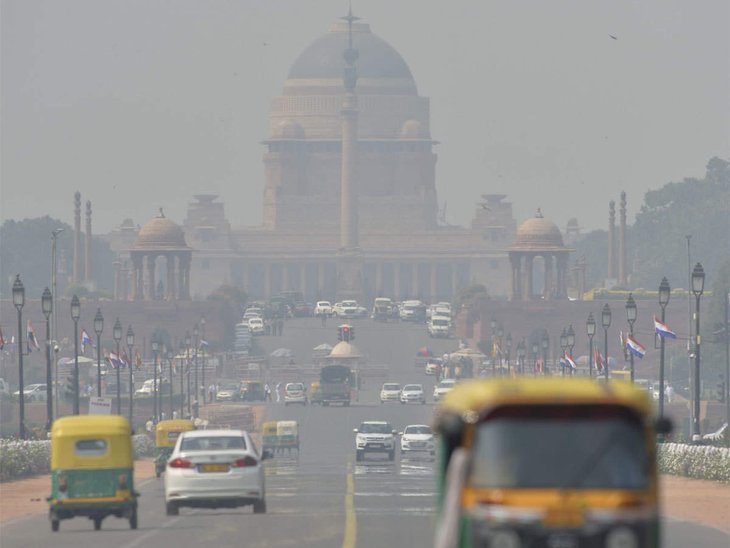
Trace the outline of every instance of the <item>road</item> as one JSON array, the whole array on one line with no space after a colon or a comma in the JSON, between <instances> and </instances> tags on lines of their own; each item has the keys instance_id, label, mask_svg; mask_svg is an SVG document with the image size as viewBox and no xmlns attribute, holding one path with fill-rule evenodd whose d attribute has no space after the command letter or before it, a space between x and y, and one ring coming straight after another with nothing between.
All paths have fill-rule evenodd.
<instances>
[{"instance_id":1,"label":"road","mask_svg":"<svg viewBox=\"0 0 730 548\"><path fill-rule=\"evenodd\" d=\"M265 416L269 419L293 419L301 422L301 453L276 457L267 462L267 515L254 515L249 508L230 510L182 509L179 517L165 516L161 480L153 479L140 484L140 529L130 531L127 522L113 518L105 519L102 532L94 532L91 521L81 518L62 522L60 532L52 534L47 516L36 516L2 526L2 548L49 546L60 548L102 544L107 548L127 548L153 546L177 548L210 546L354 548L421 547L432 545L435 504L435 486L434 463L429 460L402 460L399 455L393 464L379 456L368 456L363 463L354 463L354 429L363 420L389 420L397 430L408 424L429 422L434 409L433 404L404 406L397 404L379 405L376 388L373 383L362 393L360 403L349 408L309 406L286 407L275 403L267 405ZM419 346L431 343L422 326L404 325L387 326L361 321L357 323L357 344L375 359L391 365L390 378L397 381L423 381L429 392L433 383L413 367L413 355ZM329 322L325 329L315 320L291 320L282 337L261 339L262 344L269 350L282 346L292 348L299 363L313 347L322 342L336 342L336 322ZM671 548L728 546L728 535L712 529L688 523L670 521L665 524L665 546ZM435 348L441 351L455 347L453 341L436 341Z\"/></svg>"}]
</instances>

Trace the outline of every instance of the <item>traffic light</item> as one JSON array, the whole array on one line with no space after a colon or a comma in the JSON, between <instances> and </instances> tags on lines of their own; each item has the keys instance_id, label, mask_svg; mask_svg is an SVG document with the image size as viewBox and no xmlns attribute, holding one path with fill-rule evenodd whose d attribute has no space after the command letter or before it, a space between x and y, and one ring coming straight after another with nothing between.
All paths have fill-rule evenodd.
<instances>
[{"instance_id":1,"label":"traffic light","mask_svg":"<svg viewBox=\"0 0 730 548\"><path fill-rule=\"evenodd\" d=\"M351 329L349 325L344 325L342 328L343 340L348 343L351 339L350 334L350 329Z\"/></svg>"}]
</instances>

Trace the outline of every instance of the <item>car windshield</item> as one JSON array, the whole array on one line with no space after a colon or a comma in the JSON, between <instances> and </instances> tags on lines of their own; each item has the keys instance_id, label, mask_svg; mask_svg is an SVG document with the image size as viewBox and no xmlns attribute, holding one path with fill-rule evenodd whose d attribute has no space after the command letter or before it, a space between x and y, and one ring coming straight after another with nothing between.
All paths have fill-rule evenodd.
<instances>
[{"instance_id":1,"label":"car windshield","mask_svg":"<svg viewBox=\"0 0 730 548\"><path fill-rule=\"evenodd\" d=\"M389 424L385 423L362 423L358 432L367 434L372 433L384 434L388 434L392 432L392 428Z\"/></svg>"},{"instance_id":2,"label":"car windshield","mask_svg":"<svg viewBox=\"0 0 730 548\"><path fill-rule=\"evenodd\" d=\"M300 391L304 389L304 388L303 384L297 383L291 383L286 386L286 390L295 391Z\"/></svg>"},{"instance_id":3,"label":"car windshield","mask_svg":"<svg viewBox=\"0 0 730 548\"><path fill-rule=\"evenodd\" d=\"M343 307L357 307L357 302L355 301L343 301L342 304Z\"/></svg>"},{"instance_id":4,"label":"car windshield","mask_svg":"<svg viewBox=\"0 0 730 548\"><path fill-rule=\"evenodd\" d=\"M246 449L246 442L244 438L239 436L211 436L209 437L187 437L182 439L181 446L181 450L185 451L242 449Z\"/></svg>"},{"instance_id":5,"label":"car windshield","mask_svg":"<svg viewBox=\"0 0 730 548\"><path fill-rule=\"evenodd\" d=\"M441 381L439 385L440 388L453 388L455 383L453 380L443 380L445 381Z\"/></svg>"},{"instance_id":6,"label":"car windshield","mask_svg":"<svg viewBox=\"0 0 730 548\"><path fill-rule=\"evenodd\" d=\"M649 461L640 420L622 408L596 409L602 406L574 406L570 408L559 406L537 406L526 411L523 407L515 413L508 412L487 420L477 427L474 445L474 454L470 483L476 487L495 488L633 489L643 489L648 485Z\"/></svg>"},{"instance_id":7,"label":"car windshield","mask_svg":"<svg viewBox=\"0 0 730 548\"><path fill-rule=\"evenodd\" d=\"M431 428L425 425L418 425L414 426L407 426L404 432L406 434L432 434Z\"/></svg>"},{"instance_id":8,"label":"car windshield","mask_svg":"<svg viewBox=\"0 0 730 548\"><path fill-rule=\"evenodd\" d=\"M405 391L422 391L422 389L421 385L409 384L411 385L407 385L402 389Z\"/></svg>"},{"instance_id":9,"label":"car windshield","mask_svg":"<svg viewBox=\"0 0 730 548\"><path fill-rule=\"evenodd\" d=\"M449 322L450 321L446 319L436 318L432 320L432 325L437 326L448 326Z\"/></svg>"},{"instance_id":10,"label":"car windshield","mask_svg":"<svg viewBox=\"0 0 730 548\"><path fill-rule=\"evenodd\" d=\"M400 385L395 383L386 383L388 384L384 384L383 389L384 390L400 390Z\"/></svg>"}]
</instances>

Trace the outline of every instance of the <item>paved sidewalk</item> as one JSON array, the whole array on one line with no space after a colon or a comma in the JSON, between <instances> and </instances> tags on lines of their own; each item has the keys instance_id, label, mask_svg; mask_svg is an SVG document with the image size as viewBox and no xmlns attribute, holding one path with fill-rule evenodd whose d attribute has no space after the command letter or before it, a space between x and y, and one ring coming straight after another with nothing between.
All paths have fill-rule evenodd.
<instances>
[{"instance_id":1,"label":"paved sidewalk","mask_svg":"<svg viewBox=\"0 0 730 548\"><path fill-rule=\"evenodd\" d=\"M678 520L694 522L713 527L730 533L730 485L709 481L666 475L661 477L660 483L661 493L661 507L662 513Z\"/></svg>"}]
</instances>

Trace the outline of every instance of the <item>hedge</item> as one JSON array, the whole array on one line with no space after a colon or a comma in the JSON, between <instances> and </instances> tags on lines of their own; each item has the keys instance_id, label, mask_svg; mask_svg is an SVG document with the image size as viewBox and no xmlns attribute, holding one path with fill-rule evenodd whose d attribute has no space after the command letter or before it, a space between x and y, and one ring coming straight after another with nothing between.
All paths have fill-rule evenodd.
<instances>
[{"instance_id":1,"label":"hedge","mask_svg":"<svg viewBox=\"0 0 730 548\"><path fill-rule=\"evenodd\" d=\"M658 468L660 473L682 476L691 478L726 482L730 482L730 448L672 443L666 443L657 445Z\"/></svg>"},{"instance_id":2,"label":"hedge","mask_svg":"<svg viewBox=\"0 0 730 548\"><path fill-rule=\"evenodd\" d=\"M35 441L9 440L0 440L0 482L10 481L30 476L44 474L49 472L51 442L47 440ZM145 434L138 434L132 438L135 459L154 455L154 442Z\"/></svg>"}]
</instances>

